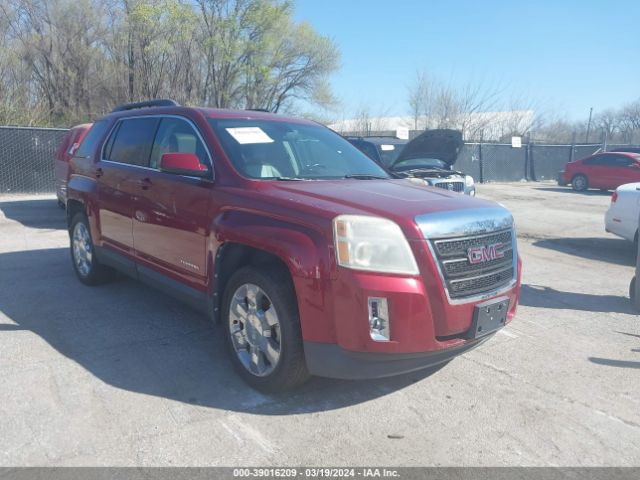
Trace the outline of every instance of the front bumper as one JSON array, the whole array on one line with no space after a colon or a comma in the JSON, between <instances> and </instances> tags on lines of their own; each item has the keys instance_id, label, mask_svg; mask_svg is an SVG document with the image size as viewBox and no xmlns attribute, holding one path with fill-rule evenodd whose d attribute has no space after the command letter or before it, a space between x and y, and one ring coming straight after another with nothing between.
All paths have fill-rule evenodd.
<instances>
[{"instance_id":1,"label":"front bumper","mask_svg":"<svg viewBox=\"0 0 640 480\"><path fill-rule=\"evenodd\" d=\"M310 341L336 344L341 348L350 352L362 352L382 354L422 354L426 352L442 351L468 342L468 332L472 325L475 306L484 301L503 296L510 298L507 323L513 319L516 311L519 293L519 280L520 264L518 260L518 278L516 284L504 290L481 298L455 303L450 302L433 260L426 250L423 241L410 241L417 261L422 269L422 274L416 277L406 277L343 269L338 270L338 276L331 286L332 293L328 296L331 300L334 335L332 339L327 341L305 335L305 340ZM390 341L377 341L371 338L369 327L368 298L387 299L391 336Z\"/></svg>"},{"instance_id":2,"label":"front bumper","mask_svg":"<svg viewBox=\"0 0 640 480\"><path fill-rule=\"evenodd\" d=\"M332 273L332 277L321 284L312 281L300 282L295 288L303 301L299 302L308 369L315 375L342 378L378 378L418 370L443 363L481 344L484 339L473 339L471 334L476 306L481 303L503 297L508 298L506 324L515 317L520 292L521 262L514 242L514 260L515 276L513 282L489 292L470 297L450 298L444 281L439 273L438 261L430 249L427 238L439 238L449 231L456 233L458 224L470 232L476 227L496 231L504 230L502 221L512 220L509 213L487 209L482 212L467 209L457 213L449 211L417 219L418 227L429 231L419 231L424 238L409 238L409 244L420 270L420 275L406 276L337 268ZM388 340L381 340L371 323L370 303L372 299L386 302L381 317L386 320Z\"/></svg>"},{"instance_id":3,"label":"front bumper","mask_svg":"<svg viewBox=\"0 0 640 480\"><path fill-rule=\"evenodd\" d=\"M306 363L310 373L317 376L344 379L369 379L382 378L421 370L448 362L455 357L473 349L492 337L494 335L488 335L479 339L466 342L459 345L441 350L406 354L391 354L347 351L334 344L311 342L305 342L304 346Z\"/></svg>"}]
</instances>

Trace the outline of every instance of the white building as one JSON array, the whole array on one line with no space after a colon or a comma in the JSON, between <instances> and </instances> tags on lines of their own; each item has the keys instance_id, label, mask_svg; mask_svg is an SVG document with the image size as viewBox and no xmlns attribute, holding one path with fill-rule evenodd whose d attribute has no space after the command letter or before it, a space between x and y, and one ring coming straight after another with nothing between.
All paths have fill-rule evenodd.
<instances>
[{"instance_id":1,"label":"white building","mask_svg":"<svg viewBox=\"0 0 640 480\"><path fill-rule=\"evenodd\" d=\"M515 135L524 135L530 130L536 117L534 110L524 110L520 111L496 112L477 112L457 115L455 119L441 119L428 118L423 116L416 118L409 116L377 117L366 117L351 119L347 119L327 125L332 129L340 133L366 135L372 132L395 132L399 130L421 130L437 128L451 128L463 131L464 139L475 140L481 139L489 141L496 141L506 136Z\"/></svg>"}]
</instances>

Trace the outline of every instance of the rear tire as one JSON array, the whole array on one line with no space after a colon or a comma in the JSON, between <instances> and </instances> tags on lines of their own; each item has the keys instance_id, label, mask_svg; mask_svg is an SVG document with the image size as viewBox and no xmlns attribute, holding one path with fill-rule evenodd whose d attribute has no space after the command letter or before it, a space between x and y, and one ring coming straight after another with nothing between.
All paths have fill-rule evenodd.
<instances>
[{"instance_id":1,"label":"rear tire","mask_svg":"<svg viewBox=\"0 0 640 480\"><path fill-rule=\"evenodd\" d=\"M571 182L572 186L572 188L576 191L580 191L580 192L588 190L589 186L588 178L584 175L582 174L578 174L573 177Z\"/></svg>"},{"instance_id":2,"label":"rear tire","mask_svg":"<svg viewBox=\"0 0 640 480\"><path fill-rule=\"evenodd\" d=\"M110 268L100 263L95 254L95 250L87 217L82 211L75 214L71 221L70 234L70 250L73 267L78 278L84 285L93 286L105 283L113 278L114 271Z\"/></svg>"},{"instance_id":3,"label":"rear tire","mask_svg":"<svg viewBox=\"0 0 640 480\"><path fill-rule=\"evenodd\" d=\"M228 348L233 365L241 377L252 387L263 392L279 392L289 390L303 384L310 376L305 364L302 336L295 292L288 273L276 267L271 266L263 269L244 267L233 274L226 285L223 297L221 319L224 325Z\"/></svg>"}]
</instances>

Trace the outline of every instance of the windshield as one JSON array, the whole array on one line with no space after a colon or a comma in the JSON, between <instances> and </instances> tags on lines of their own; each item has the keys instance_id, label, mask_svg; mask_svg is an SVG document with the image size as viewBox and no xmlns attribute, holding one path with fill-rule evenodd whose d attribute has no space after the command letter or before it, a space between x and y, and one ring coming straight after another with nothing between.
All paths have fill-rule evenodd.
<instances>
[{"instance_id":1,"label":"windshield","mask_svg":"<svg viewBox=\"0 0 640 480\"><path fill-rule=\"evenodd\" d=\"M389 178L388 174L383 169L343 138L330 130L321 126L255 119L209 119L210 123L221 143L227 155L241 175L254 179L335 179L353 176Z\"/></svg>"},{"instance_id":2,"label":"windshield","mask_svg":"<svg viewBox=\"0 0 640 480\"><path fill-rule=\"evenodd\" d=\"M398 162L393 166L393 170L407 170L421 168L436 168L440 169L451 170L447 163L441 160L432 158L414 158L412 159L402 160Z\"/></svg>"}]
</instances>

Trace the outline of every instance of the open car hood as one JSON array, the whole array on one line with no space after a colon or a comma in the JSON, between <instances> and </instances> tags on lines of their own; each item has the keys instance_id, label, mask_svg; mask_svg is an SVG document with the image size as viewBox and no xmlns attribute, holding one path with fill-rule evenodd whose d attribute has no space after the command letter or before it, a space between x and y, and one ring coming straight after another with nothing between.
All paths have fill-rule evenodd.
<instances>
[{"instance_id":1,"label":"open car hood","mask_svg":"<svg viewBox=\"0 0 640 480\"><path fill-rule=\"evenodd\" d=\"M463 144L462 132L448 129L437 129L435 130L427 130L406 144L396 159L390 166L391 170L400 162L407 160L418 158L429 158L441 160L449 166L455 164Z\"/></svg>"}]
</instances>

